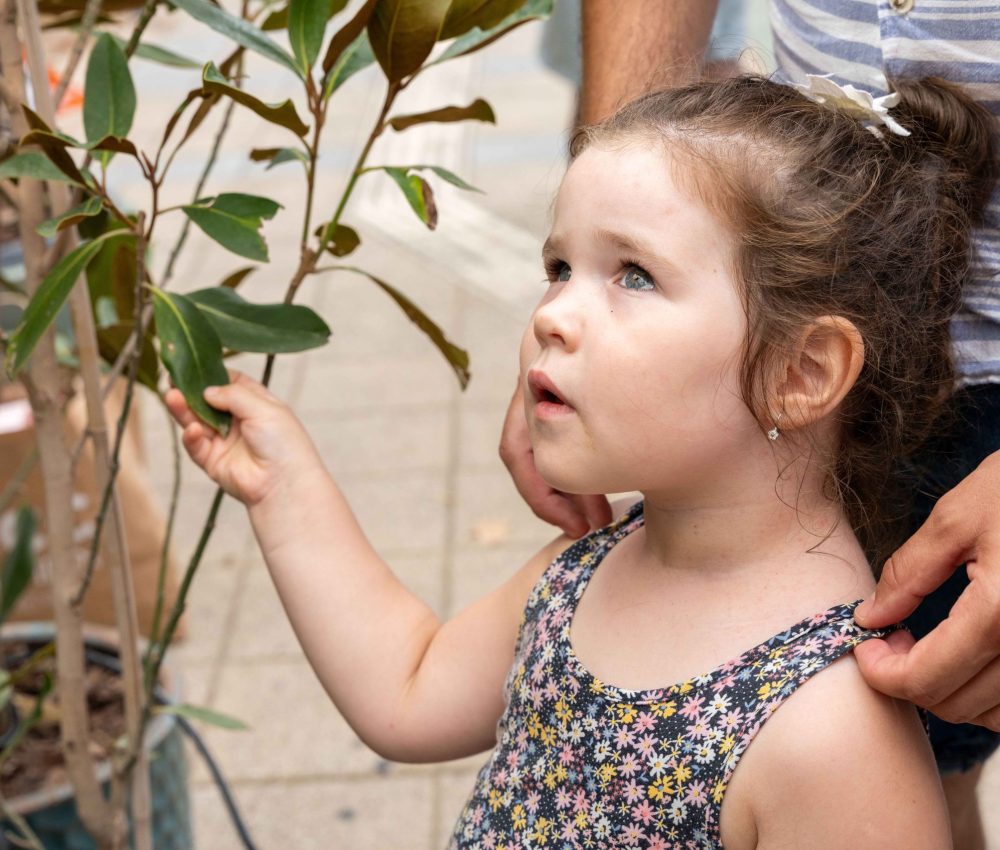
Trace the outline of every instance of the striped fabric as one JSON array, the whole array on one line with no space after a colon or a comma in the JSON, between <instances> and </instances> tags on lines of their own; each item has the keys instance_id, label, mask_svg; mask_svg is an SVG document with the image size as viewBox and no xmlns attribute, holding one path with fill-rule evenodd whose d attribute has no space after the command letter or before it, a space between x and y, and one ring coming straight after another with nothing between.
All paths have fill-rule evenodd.
<instances>
[{"instance_id":1,"label":"striped fabric","mask_svg":"<svg viewBox=\"0 0 1000 850\"><path fill-rule=\"evenodd\" d=\"M803 0L771 0L771 16L775 53L780 75L790 82L801 82L805 74L830 74L841 84L850 83L879 95L887 93L886 77L941 76L958 83L996 115L1000 115L1000 0ZM984 227L976 232L973 278L966 290L963 308L953 321L952 331L960 384L1000 383L1000 189L994 191Z\"/></svg>"}]
</instances>

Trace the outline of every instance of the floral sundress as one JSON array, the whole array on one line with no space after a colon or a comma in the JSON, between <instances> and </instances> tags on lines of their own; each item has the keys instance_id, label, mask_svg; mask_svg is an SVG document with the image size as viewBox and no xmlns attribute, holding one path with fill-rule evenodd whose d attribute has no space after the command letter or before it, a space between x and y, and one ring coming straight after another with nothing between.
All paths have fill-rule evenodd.
<instances>
[{"instance_id":1,"label":"floral sundress","mask_svg":"<svg viewBox=\"0 0 1000 850\"><path fill-rule=\"evenodd\" d=\"M497 745L481 771L449 842L449 850L517 850L633 847L654 850L720 849L719 815L727 784L740 758L765 721L796 688L864 640L888 633L861 629L852 619L857 602L840 605L808 618L706 674L660 689L636 691L613 687L592 676L575 656L568 637L575 609L595 568L615 544L644 523L641 501L616 522L577 541L552 562L531 592L521 623L514 662L505 684L506 708L497 726Z\"/></svg>"}]
</instances>

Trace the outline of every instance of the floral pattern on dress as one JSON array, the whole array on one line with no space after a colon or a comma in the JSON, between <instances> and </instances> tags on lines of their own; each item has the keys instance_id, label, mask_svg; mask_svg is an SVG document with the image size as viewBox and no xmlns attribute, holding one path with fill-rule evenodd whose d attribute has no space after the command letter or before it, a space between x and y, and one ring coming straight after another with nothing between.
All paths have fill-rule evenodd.
<instances>
[{"instance_id":1,"label":"floral pattern on dress","mask_svg":"<svg viewBox=\"0 0 1000 850\"><path fill-rule=\"evenodd\" d=\"M865 639L884 636L888 632L863 630L853 622L854 601L812 616L710 672L665 688L637 691L613 687L592 676L577 659L568 640L573 614L593 571L613 545L643 524L641 501L616 522L577 541L552 562L531 592L522 620L513 664L505 682L506 708L497 725L497 745L481 770L449 843L449 850L577 850L581 848L641 848L645 850L696 850L720 848L719 815L727 784L740 758L765 721L797 687Z\"/></svg>"}]
</instances>

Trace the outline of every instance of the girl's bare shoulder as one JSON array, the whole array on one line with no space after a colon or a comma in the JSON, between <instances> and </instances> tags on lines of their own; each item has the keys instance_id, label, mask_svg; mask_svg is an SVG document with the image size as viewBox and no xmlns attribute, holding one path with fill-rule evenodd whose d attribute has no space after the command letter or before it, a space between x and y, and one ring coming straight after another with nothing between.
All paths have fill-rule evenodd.
<instances>
[{"instance_id":1,"label":"girl's bare shoulder","mask_svg":"<svg viewBox=\"0 0 1000 850\"><path fill-rule=\"evenodd\" d=\"M928 741L915 707L877 692L865 683L852 655L847 655L806 682L778 708L745 752L730 781L721 814L722 838L728 850L766 850L777 847L858 848L906 847L910 850L942 850L951 846L947 808Z\"/></svg>"}]
</instances>

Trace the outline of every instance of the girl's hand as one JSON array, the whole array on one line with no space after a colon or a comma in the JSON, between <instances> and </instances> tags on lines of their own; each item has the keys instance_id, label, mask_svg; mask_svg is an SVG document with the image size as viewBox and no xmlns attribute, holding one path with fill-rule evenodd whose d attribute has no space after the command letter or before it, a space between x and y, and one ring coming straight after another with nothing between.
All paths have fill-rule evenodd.
<instances>
[{"instance_id":1,"label":"girl's hand","mask_svg":"<svg viewBox=\"0 0 1000 850\"><path fill-rule=\"evenodd\" d=\"M260 383L235 370L229 370L230 384L206 389L204 396L210 406L232 414L232 423L228 435L224 437L197 418L178 389L171 387L163 397L169 411L183 429L182 441L190 457L224 490L250 507L260 502L283 481L293 480L299 473L322 465L314 446L302 425L289 408Z\"/></svg>"}]
</instances>

